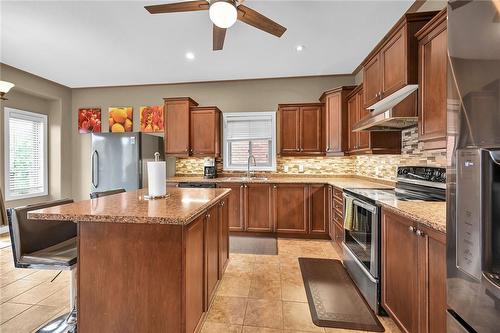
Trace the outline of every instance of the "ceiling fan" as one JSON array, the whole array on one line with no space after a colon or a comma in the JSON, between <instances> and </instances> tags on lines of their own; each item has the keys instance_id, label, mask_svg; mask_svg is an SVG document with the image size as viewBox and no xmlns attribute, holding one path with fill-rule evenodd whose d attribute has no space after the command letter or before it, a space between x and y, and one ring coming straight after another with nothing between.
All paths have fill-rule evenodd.
<instances>
[{"instance_id":1,"label":"ceiling fan","mask_svg":"<svg viewBox=\"0 0 500 333\"><path fill-rule=\"evenodd\" d=\"M152 14L209 10L209 14L210 18L213 23L213 50L222 50L226 33L226 29L230 27L238 20L278 37L282 36L286 30L286 28L277 23L254 10L242 4L244 0L199 0L195 1L189 1L156 5L145 6L145 9Z\"/></svg>"}]
</instances>

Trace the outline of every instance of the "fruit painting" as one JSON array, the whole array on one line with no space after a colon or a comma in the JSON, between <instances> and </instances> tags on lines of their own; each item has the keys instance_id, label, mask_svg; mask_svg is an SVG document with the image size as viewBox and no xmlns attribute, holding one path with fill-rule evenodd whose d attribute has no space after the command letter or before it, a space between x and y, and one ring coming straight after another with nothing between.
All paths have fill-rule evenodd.
<instances>
[{"instance_id":1,"label":"fruit painting","mask_svg":"<svg viewBox=\"0 0 500 333\"><path fill-rule=\"evenodd\" d=\"M133 132L133 107L111 107L108 109L109 113L109 132L117 133L128 132Z\"/></svg>"},{"instance_id":2,"label":"fruit painting","mask_svg":"<svg viewBox=\"0 0 500 333\"><path fill-rule=\"evenodd\" d=\"M78 111L78 129L79 133L101 133L101 108L80 108Z\"/></svg>"},{"instance_id":3,"label":"fruit painting","mask_svg":"<svg viewBox=\"0 0 500 333\"><path fill-rule=\"evenodd\" d=\"M155 106L144 106L140 107L140 130L143 132L164 132L164 108L160 105Z\"/></svg>"}]
</instances>

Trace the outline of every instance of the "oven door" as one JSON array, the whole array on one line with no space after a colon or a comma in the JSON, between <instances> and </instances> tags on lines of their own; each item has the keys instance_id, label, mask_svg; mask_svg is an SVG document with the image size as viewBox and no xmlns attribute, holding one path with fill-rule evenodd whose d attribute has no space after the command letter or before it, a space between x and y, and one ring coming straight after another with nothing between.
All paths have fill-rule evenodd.
<instances>
[{"instance_id":1,"label":"oven door","mask_svg":"<svg viewBox=\"0 0 500 333\"><path fill-rule=\"evenodd\" d=\"M378 207L345 194L344 217L344 242L346 246L368 273L377 280L379 278L378 251L378 247L379 229L378 224L379 216ZM351 210L349 212L349 204Z\"/></svg>"}]
</instances>

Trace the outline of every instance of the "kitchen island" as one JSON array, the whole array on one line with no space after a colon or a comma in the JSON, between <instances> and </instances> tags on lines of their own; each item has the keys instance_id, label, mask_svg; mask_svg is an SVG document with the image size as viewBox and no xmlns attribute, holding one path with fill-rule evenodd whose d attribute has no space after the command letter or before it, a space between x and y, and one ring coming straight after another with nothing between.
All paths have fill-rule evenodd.
<instances>
[{"instance_id":1,"label":"kitchen island","mask_svg":"<svg viewBox=\"0 0 500 333\"><path fill-rule=\"evenodd\" d=\"M214 295L228 260L228 216L227 197L230 191L226 189L176 189L168 189L168 197L155 200L145 200L145 190L127 192L113 195L30 212L28 217L33 219L71 221L78 223L78 291L77 296L78 318L78 332L194 332L200 324Z\"/></svg>"}]
</instances>

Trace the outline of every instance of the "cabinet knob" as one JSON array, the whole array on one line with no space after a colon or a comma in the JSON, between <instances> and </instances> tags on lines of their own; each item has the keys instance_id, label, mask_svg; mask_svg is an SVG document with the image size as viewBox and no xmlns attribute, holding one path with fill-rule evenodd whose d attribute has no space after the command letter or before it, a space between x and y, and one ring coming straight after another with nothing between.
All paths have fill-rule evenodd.
<instances>
[{"instance_id":1,"label":"cabinet knob","mask_svg":"<svg viewBox=\"0 0 500 333\"><path fill-rule=\"evenodd\" d=\"M244 186L245 185L240 185L240 188L243 188Z\"/></svg>"},{"instance_id":2,"label":"cabinet knob","mask_svg":"<svg viewBox=\"0 0 500 333\"><path fill-rule=\"evenodd\" d=\"M296 151L299 152L300 150L300 148L297 148Z\"/></svg>"},{"instance_id":3,"label":"cabinet knob","mask_svg":"<svg viewBox=\"0 0 500 333\"><path fill-rule=\"evenodd\" d=\"M409 231L411 232L415 232L416 230L417 229L413 226L409 226Z\"/></svg>"},{"instance_id":4,"label":"cabinet knob","mask_svg":"<svg viewBox=\"0 0 500 333\"><path fill-rule=\"evenodd\" d=\"M187 148L186 147L185 152L189 152L189 149Z\"/></svg>"},{"instance_id":5,"label":"cabinet knob","mask_svg":"<svg viewBox=\"0 0 500 333\"><path fill-rule=\"evenodd\" d=\"M224 201L221 201L220 204L221 207L224 207Z\"/></svg>"},{"instance_id":6,"label":"cabinet knob","mask_svg":"<svg viewBox=\"0 0 500 333\"><path fill-rule=\"evenodd\" d=\"M207 218L210 219L211 215L209 214L207 214Z\"/></svg>"},{"instance_id":7,"label":"cabinet knob","mask_svg":"<svg viewBox=\"0 0 500 333\"><path fill-rule=\"evenodd\" d=\"M327 147L326 151L330 151L330 147Z\"/></svg>"},{"instance_id":8,"label":"cabinet knob","mask_svg":"<svg viewBox=\"0 0 500 333\"><path fill-rule=\"evenodd\" d=\"M273 185L273 189L276 189L277 187L277 185Z\"/></svg>"},{"instance_id":9,"label":"cabinet knob","mask_svg":"<svg viewBox=\"0 0 500 333\"><path fill-rule=\"evenodd\" d=\"M424 232L420 230L416 230L416 235L419 236L423 236L426 234Z\"/></svg>"}]
</instances>

